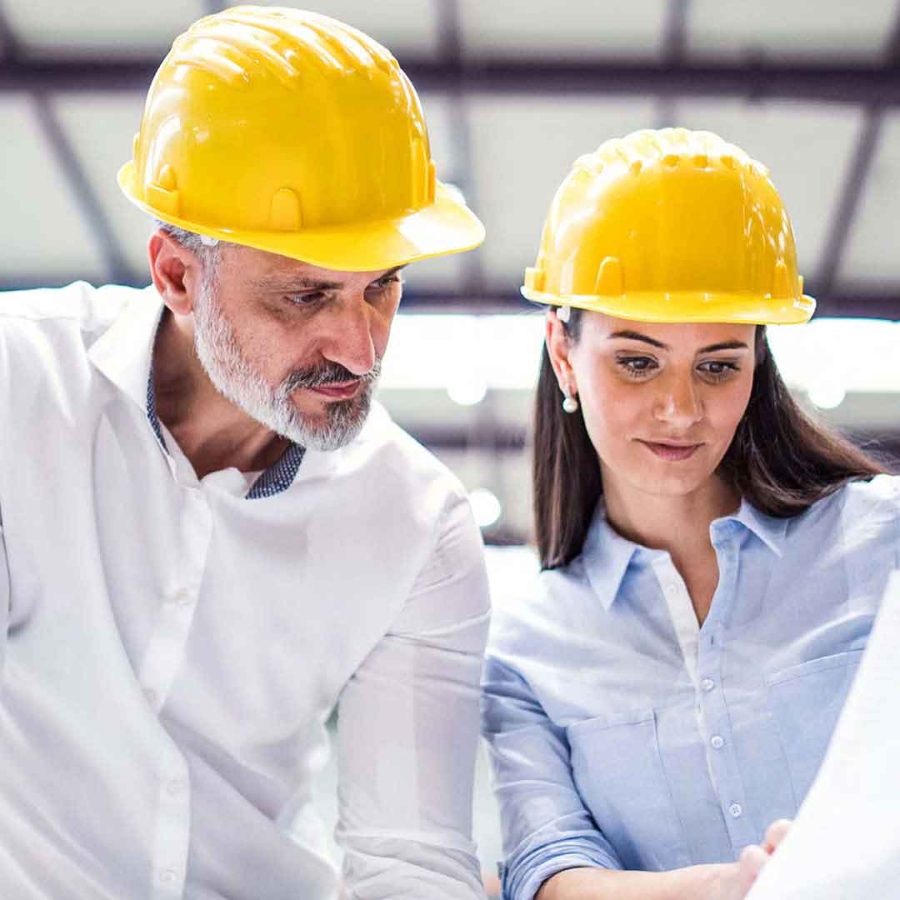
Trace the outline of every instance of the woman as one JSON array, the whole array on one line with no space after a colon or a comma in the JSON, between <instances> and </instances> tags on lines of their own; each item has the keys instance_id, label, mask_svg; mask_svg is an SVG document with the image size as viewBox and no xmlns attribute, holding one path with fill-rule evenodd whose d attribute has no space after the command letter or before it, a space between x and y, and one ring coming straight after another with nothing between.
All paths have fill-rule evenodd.
<instances>
[{"instance_id":1,"label":"woman","mask_svg":"<svg viewBox=\"0 0 900 900\"><path fill-rule=\"evenodd\" d=\"M536 266L526 273L525 297L548 305L545 348L538 391L534 475L536 532L542 571L530 596L498 600L486 672L484 719L504 829L504 896L516 900L742 898L753 876L736 862L744 847L765 844L768 824L794 815L815 775L863 649L889 572L898 565L900 490L877 462L806 417L791 400L765 342L765 324L806 322L815 302L802 294L789 219L765 169L711 133L666 130L632 134L580 159L557 193L548 217Z\"/></svg>"}]
</instances>

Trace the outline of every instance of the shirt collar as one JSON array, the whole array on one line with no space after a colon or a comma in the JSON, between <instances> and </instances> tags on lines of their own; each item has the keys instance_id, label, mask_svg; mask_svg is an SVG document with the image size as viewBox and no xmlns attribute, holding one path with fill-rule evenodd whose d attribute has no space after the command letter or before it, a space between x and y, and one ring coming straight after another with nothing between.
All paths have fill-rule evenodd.
<instances>
[{"instance_id":1,"label":"shirt collar","mask_svg":"<svg viewBox=\"0 0 900 900\"><path fill-rule=\"evenodd\" d=\"M605 513L605 506L602 499L598 504L586 538L582 554L587 575L593 591L605 609L609 610L617 596L626 572L636 552L643 548L617 533L608 522Z\"/></svg>"},{"instance_id":2,"label":"shirt collar","mask_svg":"<svg viewBox=\"0 0 900 900\"><path fill-rule=\"evenodd\" d=\"M629 540L616 532L609 523L605 514L605 506L601 498L598 504L584 544L582 555L587 576L593 591L605 609L609 610L617 597L628 568L636 554L652 555L658 552L650 550ZM723 523L733 522L738 523L752 533L780 558L782 554L789 520L774 518L763 513L744 498L736 514L715 520L711 525L711 533L729 527Z\"/></svg>"},{"instance_id":3,"label":"shirt collar","mask_svg":"<svg viewBox=\"0 0 900 900\"><path fill-rule=\"evenodd\" d=\"M776 556L781 557L783 553L789 519L783 518L777 518L764 514L744 498L738 511L733 515L717 520L713 523L733 521L739 523L767 546Z\"/></svg>"},{"instance_id":4,"label":"shirt collar","mask_svg":"<svg viewBox=\"0 0 900 900\"><path fill-rule=\"evenodd\" d=\"M151 285L129 301L115 321L90 349L89 358L102 373L145 411L148 421L162 449L168 451L157 414L152 366L155 341L165 307L155 288ZM304 447L292 442L279 459L258 477L246 495L246 499L258 499L276 495L290 487L296 476L306 451Z\"/></svg>"},{"instance_id":5,"label":"shirt collar","mask_svg":"<svg viewBox=\"0 0 900 900\"><path fill-rule=\"evenodd\" d=\"M141 291L136 291L112 324L99 339L94 342L88 354L92 362L106 377L142 409L146 409L148 404L148 385L152 360L152 350L164 308L162 301L153 285Z\"/></svg>"}]
</instances>

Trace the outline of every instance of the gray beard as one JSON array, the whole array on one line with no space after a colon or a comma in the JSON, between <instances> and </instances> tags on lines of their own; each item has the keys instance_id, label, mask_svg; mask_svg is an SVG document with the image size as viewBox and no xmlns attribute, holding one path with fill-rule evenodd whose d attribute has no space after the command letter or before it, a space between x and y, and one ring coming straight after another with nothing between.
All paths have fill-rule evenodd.
<instances>
[{"instance_id":1,"label":"gray beard","mask_svg":"<svg viewBox=\"0 0 900 900\"><path fill-rule=\"evenodd\" d=\"M204 370L219 393L255 420L279 435L301 446L323 451L332 451L344 446L354 439L361 430L371 406L372 391L381 371L381 360L376 360L374 367L363 379L363 384L357 396L349 400L328 402L324 410L324 421L312 421L298 410L290 398L299 387L312 387L342 380L333 370L343 368L332 364L326 364L315 371L303 370L293 372L272 390L261 374L243 354L232 327L218 306L215 273L205 272L194 314L195 335L194 344L196 354Z\"/></svg>"}]
</instances>

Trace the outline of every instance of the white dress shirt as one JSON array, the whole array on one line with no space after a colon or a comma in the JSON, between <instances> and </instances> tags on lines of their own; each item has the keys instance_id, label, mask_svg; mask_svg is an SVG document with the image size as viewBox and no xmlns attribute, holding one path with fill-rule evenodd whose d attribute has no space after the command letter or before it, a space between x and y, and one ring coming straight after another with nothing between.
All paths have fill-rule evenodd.
<instances>
[{"instance_id":1,"label":"white dress shirt","mask_svg":"<svg viewBox=\"0 0 900 900\"><path fill-rule=\"evenodd\" d=\"M483 897L471 836L471 792L477 736L477 691L488 618L487 590L480 536L459 483L376 406L359 437L338 452L289 449L281 461L255 480L232 468L200 479L156 418L150 373L153 343L163 307L156 292L77 284L65 288L0 296L0 651L3 661L0 707L0 897L12 900L225 900L332 900L340 883L310 802L311 786L328 753L325 721L338 705L339 817L337 837L344 850L344 896L357 900Z\"/></svg>"}]
</instances>

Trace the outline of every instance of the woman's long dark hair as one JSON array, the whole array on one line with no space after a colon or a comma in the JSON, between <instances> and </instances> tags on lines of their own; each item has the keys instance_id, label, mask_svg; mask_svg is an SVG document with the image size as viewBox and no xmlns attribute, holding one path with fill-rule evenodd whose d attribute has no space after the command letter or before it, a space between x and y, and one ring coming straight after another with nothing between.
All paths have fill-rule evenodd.
<instances>
[{"instance_id":1,"label":"woman's long dark hair","mask_svg":"<svg viewBox=\"0 0 900 900\"><path fill-rule=\"evenodd\" d=\"M764 325L756 328L756 364L749 404L718 471L745 498L764 513L781 519L794 516L853 479L867 479L889 470L838 433L811 420L794 401L779 374L767 343ZM533 485L536 537L542 569L566 565L580 553L602 489L599 461L580 412L571 415L562 411L560 389L545 345L536 397L533 472ZM580 338L581 311L573 308L565 330L571 342Z\"/></svg>"}]
</instances>

